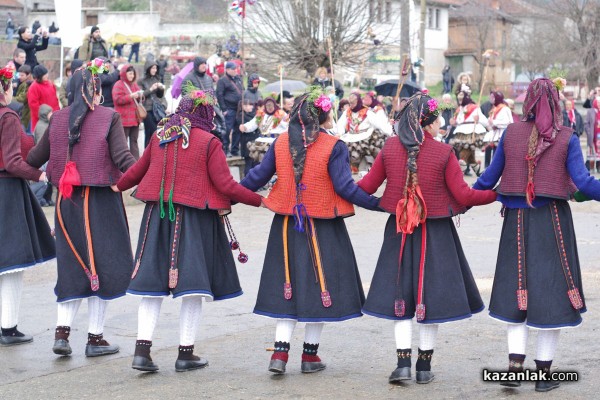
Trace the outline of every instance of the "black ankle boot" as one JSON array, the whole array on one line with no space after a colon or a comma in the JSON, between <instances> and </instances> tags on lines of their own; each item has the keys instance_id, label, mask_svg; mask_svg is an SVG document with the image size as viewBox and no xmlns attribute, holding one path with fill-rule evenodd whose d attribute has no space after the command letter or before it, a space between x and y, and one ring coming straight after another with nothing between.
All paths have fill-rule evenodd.
<instances>
[{"instance_id":1,"label":"black ankle boot","mask_svg":"<svg viewBox=\"0 0 600 400\"><path fill-rule=\"evenodd\" d=\"M411 380L411 356L412 352L410 348L408 349L397 349L397 367L392 373L388 379L389 383L396 383L405 380Z\"/></svg>"},{"instance_id":2,"label":"black ankle boot","mask_svg":"<svg viewBox=\"0 0 600 400\"><path fill-rule=\"evenodd\" d=\"M550 375L550 368L553 360L548 361L544 361L534 360L536 364L536 369L538 373L542 379L538 379L535 383L535 391L540 392L546 392L557 388L561 385L559 381L551 380Z\"/></svg>"},{"instance_id":3,"label":"black ankle boot","mask_svg":"<svg viewBox=\"0 0 600 400\"><path fill-rule=\"evenodd\" d=\"M18 331L16 324L13 328L1 328L0 345L5 346L10 346L23 344L32 342L34 338L30 335L26 335Z\"/></svg>"},{"instance_id":4,"label":"black ankle boot","mask_svg":"<svg viewBox=\"0 0 600 400\"><path fill-rule=\"evenodd\" d=\"M416 364L416 382L420 384L425 384L430 383L434 379L434 375L431 371L431 362L433 350L425 350L418 349L418 356Z\"/></svg>"},{"instance_id":5,"label":"black ankle boot","mask_svg":"<svg viewBox=\"0 0 600 400\"><path fill-rule=\"evenodd\" d=\"M524 368L524 363L526 356L523 354L509 353L509 365L508 372L512 372L516 373L523 372ZM510 381L505 381L500 383L500 385L508 387L517 387L521 386L521 382L518 380L512 380Z\"/></svg>"},{"instance_id":6,"label":"black ankle boot","mask_svg":"<svg viewBox=\"0 0 600 400\"><path fill-rule=\"evenodd\" d=\"M68 340L70 333L70 327L66 326L57 326L55 332L55 342L52 349L54 353L58 355L67 356L71 354L72 350Z\"/></svg>"},{"instance_id":7,"label":"black ankle boot","mask_svg":"<svg viewBox=\"0 0 600 400\"><path fill-rule=\"evenodd\" d=\"M141 340L137 340L133 359L132 368L137 370L149 372L154 372L159 370L159 367L155 364L153 362L150 356L150 350L152 345L152 341Z\"/></svg>"},{"instance_id":8,"label":"black ankle boot","mask_svg":"<svg viewBox=\"0 0 600 400\"><path fill-rule=\"evenodd\" d=\"M175 368L177 372L183 372L206 367L208 365L208 361L193 354L194 348L194 344L189 346L179 346L179 354L175 364Z\"/></svg>"},{"instance_id":9,"label":"black ankle boot","mask_svg":"<svg viewBox=\"0 0 600 400\"><path fill-rule=\"evenodd\" d=\"M99 334L99 335L88 333L88 341L86 345L85 352L86 357L94 357L108 355L117 353L121 349L116 345L111 345L103 338L103 334Z\"/></svg>"},{"instance_id":10,"label":"black ankle boot","mask_svg":"<svg viewBox=\"0 0 600 400\"><path fill-rule=\"evenodd\" d=\"M286 369L286 365L288 361L288 354L290 347L290 343L286 342L278 341L274 345L274 352L271 358L269 365L268 370L276 374L281 374L285 373Z\"/></svg>"}]
</instances>

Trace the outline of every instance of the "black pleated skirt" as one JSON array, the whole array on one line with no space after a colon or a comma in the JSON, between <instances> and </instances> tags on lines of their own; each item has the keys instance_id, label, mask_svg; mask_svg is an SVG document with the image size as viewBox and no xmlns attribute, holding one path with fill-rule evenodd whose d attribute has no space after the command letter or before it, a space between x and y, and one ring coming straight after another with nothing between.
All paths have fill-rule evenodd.
<instances>
[{"instance_id":1,"label":"black pleated skirt","mask_svg":"<svg viewBox=\"0 0 600 400\"><path fill-rule=\"evenodd\" d=\"M426 219L426 246L424 270L424 287L423 296L425 307L425 318L421 323L443 323L467 318L485 308L462 248L460 240L451 218ZM363 312L376 317L395 320L410 319L414 317L417 302L419 273L422 243L422 224L412 234L407 235L399 274L399 260L402 235L396 233L395 215L390 215L384 233L384 240ZM396 316L395 307L396 299L403 299L405 304L405 312L403 316Z\"/></svg>"},{"instance_id":2,"label":"black pleated skirt","mask_svg":"<svg viewBox=\"0 0 600 400\"><path fill-rule=\"evenodd\" d=\"M89 222L93 253L99 281L99 290L93 292L89 279L68 243L55 214L58 275L55 291L58 302L95 296L105 300L111 300L125 295L130 278L133 265L133 259L126 214L121 193L114 193L110 187L90 187L89 200ZM71 199L62 199L60 206L65 227L75 248L85 264L89 268L89 253L84 218L84 187L75 187Z\"/></svg>"},{"instance_id":3,"label":"black pleated skirt","mask_svg":"<svg viewBox=\"0 0 600 400\"><path fill-rule=\"evenodd\" d=\"M16 271L52 259L56 256L55 242L51 235L51 230L43 211L25 180L18 178L0 178L0 274Z\"/></svg>"},{"instance_id":4,"label":"black pleated skirt","mask_svg":"<svg viewBox=\"0 0 600 400\"><path fill-rule=\"evenodd\" d=\"M175 205L178 215L180 227L176 233L176 222L170 221L168 213L168 204L164 203L165 217L161 219L159 203L147 203L141 225L140 234L136 256L136 270L127 290L128 294L144 296L167 296L171 294L175 297L190 295L202 295L215 300L220 300L240 296L242 292L234 259L225 230L224 223L216 210L203 210L179 205ZM169 287L169 271L172 265L177 269L177 285L173 288ZM178 242L173 246L175 236Z\"/></svg>"},{"instance_id":5,"label":"black pleated skirt","mask_svg":"<svg viewBox=\"0 0 600 400\"><path fill-rule=\"evenodd\" d=\"M294 228L294 219L290 216L288 220L287 232L290 276L292 295L290 299L284 297L284 285L286 281L283 240L284 215L275 214L271 228L254 313L272 318L293 319L302 322L316 322L341 321L362 316L361 309L364 302L364 294L352 245L343 219L313 219L322 262L326 288L330 295L331 303L330 307L324 307L321 295L322 291L309 246L309 240L306 233L297 232Z\"/></svg>"},{"instance_id":6,"label":"black pleated skirt","mask_svg":"<svg viewBox=\"0 0 600 400\"><path fill-rule=\"evenodd\" d=\"M503 225L489 311L491 317L510 323L519 323L526 322L528 326L543 329L551 329L576 326L582 322L581 313L586 311L575 234L570 207L566 201L555 201L543 207L523 209L524 259L528 303L527 310L519 310L517 301L518 277L517 220L518 209L505 209ZM578 310L573 307L569 299L567 281L559 253L561 237L555 234L555 226L552 219L551 211L554 204L558 213L566 259L575 286L579 291L584 307Z\"/></svg>"}]
</instances>

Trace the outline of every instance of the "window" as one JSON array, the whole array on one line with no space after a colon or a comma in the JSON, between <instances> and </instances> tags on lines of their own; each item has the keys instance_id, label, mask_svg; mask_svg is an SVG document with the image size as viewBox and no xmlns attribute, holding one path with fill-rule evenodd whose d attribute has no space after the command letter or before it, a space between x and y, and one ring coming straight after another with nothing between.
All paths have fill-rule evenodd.
<instances>
[{"instance_id":1,"label":"window","mask_svg":"<svg viewBox=\"0 0 600 400\"><path fill-rule=\"evenodd\" d=\"M391 23L392 14L392 0L370 0L368 4L369 4L369 18L374 22L383 23L381 22Z\"/></svg>"},{"instance_id":2,"label":"window","mask_svg":"<svg viewBox=\"0 0 600 400\"><path fill-rule=\"evenodd\" d=\"M427 8L427 15L426 22L427 20L427 25L426 25L428 29L434 29L438 30L441 29L441 10L438 8Z\"/></svg>"}]
</instances>

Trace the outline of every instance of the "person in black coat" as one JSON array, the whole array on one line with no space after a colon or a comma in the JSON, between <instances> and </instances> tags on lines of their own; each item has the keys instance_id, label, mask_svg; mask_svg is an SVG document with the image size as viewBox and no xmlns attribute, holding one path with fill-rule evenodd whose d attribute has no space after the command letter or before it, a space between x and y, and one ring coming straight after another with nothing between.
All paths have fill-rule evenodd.
<instances>
[{"instance_id":1,"label":"person in black coat","mask_svg":"<svg viewBox=\"0 0 600 400\"><path fill-rule=\"evenodd\" d=\"M194 67L193 70L188 73L182 82L182 88L185 88L188 83L189 82L199 89L204 90L214 89L214 82L212 77L208 74L207 59L204 57L195 57L193 63Z\"/></svg>"},{"instance_id":2,"label":"person in black coat","mask_svg":"<svg viewBox=\"0 0 600 400\"><path fill-rule=\"evenodd\" d=\"M37 60L36 53L37 51L41 51L47 49L49 37L47 31L43 31L40 27L34 35L28 27L19 27L18 32L19 38L17 46L25 51L26 55L25 64L29 65L32 69L39 64ZM41 35L42 37L42 43L38 46L38 40Z\"/></svg>"},{"instance_id":3,"label":"person in black coat","mask_svg":"<svg viewBox=\"0 0 600 400\"><path fill-rule=\"evenodd\" d=\"M563 125L572 128L579 138L581 136L584 130L584 126L583 119L580 113L575 109L575 105L574 100L568 99L564 101L565 107L563 111Z\"/></svg>"},{"instance_id":4,"label":"person in black coat","mask_svg":"<svg viewBox=\"0 0 600 400\"><path fill-rule=\"evenodd\" d=\"M316 76L312 84L320 86L324 89L330 86L333 86L335 89L335 94L338 99L342 99L344 95L343 87L340 82L335 79L332 85L331 77L328 74L326 67L319 67L316 72Z\"/></svg>"},{"instance_id":5,"label":"person in black coat","mask_svg":"<svg viewBox=\"0 0 600 400\"><path fill-rule=\"evenodd\" d=\"M239 142L240 138L239 133L233 130L236 120L236 116L239 102L242 100L242 94L244 90L242 79L238 75L237 64L229 60L225 65L226 71L222 78L217 82L216 94L219 105L224 114L226 125L226 132L223 138L223 147L226 154L234 156L239 156ZM229 151L229 146L230 142L229 135L232 131L231 148Z\"/></svg>"}]
</instances>

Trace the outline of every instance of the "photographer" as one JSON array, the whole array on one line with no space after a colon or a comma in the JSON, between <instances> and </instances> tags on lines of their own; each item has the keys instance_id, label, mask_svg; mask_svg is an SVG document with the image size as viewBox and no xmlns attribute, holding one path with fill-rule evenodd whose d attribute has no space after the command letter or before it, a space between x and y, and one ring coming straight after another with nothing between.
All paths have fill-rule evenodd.
<instances>
[{"instance_id":1,"label":"photographer","mask_svg":"<svg viewBox=\"0 0 600 400\"><path fill-rule=\"evenodd\" d=\"M29 65L32 69L39 64L37 60L36 53L38 51L46 50L48 46L49 35L47 30L43 30L40 26L34 35L28 27L20 27L18 30L19 40L17 46L25 51L26 57L25 64ZM42 43L38 46L38 40L41 35L42 37Z\"/></svg>"},{"instance_id":2,"label":"photographer","mask_svg":"<svg viewBox=\"0 0 600 400\"><path fill-rule=\"evenodd\" d=\"M145 135L144 146L148 146L151 138L156 129L158 122L166 116L166 109L167 103L164 97L164 86L160 81L158 73L158 66L156 62L150 60L146 61L144 69L145 73L144 79L140 83L140 87L143 93L145 99L143 103L148 115L144 120L144 130Z\"/></svg>"},{"instance_id":3,"label":"photographer","mask_svg":"<svg viewBox=\"0 0 600 400\"><path fill-rule=\"evenodd\" d=\"M90 35L84 38L83 42L79 50L78 58L85 61L89 61L101 57L108 59L109 55L108 50L108 46L105 40L101 36L100 28L97 26L93 26L91 29Z\"/></svg>"}]
</instances>

